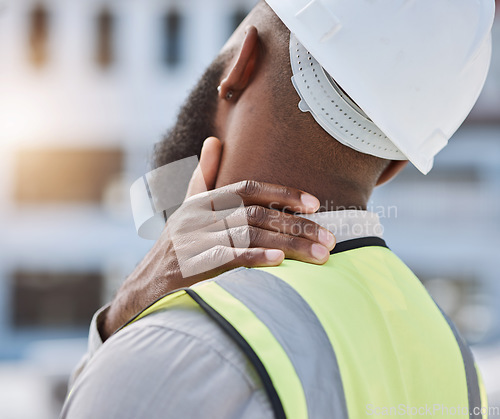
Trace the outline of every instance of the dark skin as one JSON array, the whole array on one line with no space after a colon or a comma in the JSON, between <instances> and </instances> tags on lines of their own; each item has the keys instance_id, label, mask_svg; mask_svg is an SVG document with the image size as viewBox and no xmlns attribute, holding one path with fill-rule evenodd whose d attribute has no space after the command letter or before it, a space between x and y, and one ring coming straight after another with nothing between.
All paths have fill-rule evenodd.
<instances>
[{"instance_id":1,"label":"dark skin","mask_svg":"<svg viewBox=\"0 0 500 419\"><path fill-rule=\"evenodd\" d=\"M247 179L284 184L310 192L322 202L334 202L335 206L365 209L374 187L387 182L404 168L406 161L387 162L383 169L362 167L355 171L348 167L351 173L341 173L332 169L337 162L332 162L332 155L347 160L354 165L358 164L354 156L360 154L335 141L315 122L310 114L301 112L297 107L298 99L293 87L289 82L290 101L283 103L293 124L277 127L278 122L274 117L272 96L274 92L269 86L268 76L274 63L269 50L277 46L273 45L272 28L268 28L264 22L244 27L249 23L260 19L262 12L257 9L248 16L246 20L235 32L222 51L233 49L239 50L228 69L226 77L222 80L219 94L220 104L218 108L216 124L224 149L216 187ZM234 92L231 100L224 100L228 91ZM289 80L291 72L283 77ZM278 131L281 138L275 137Z\"/></svg>"},{"instance_id":2,"label":"dark skin","mask_svg":"<svg viewBox=\"0 0 500 419\"><path fill-rule=\"evenodd\" d=\"M215 186L215 177L210 178L210 172L217 174L217 165L210 165L220 157L221 143L215 138L208 138L203 149L199 167L194 173L188 192L189 199L170 217L162 234L151 250L122 285L106 314L104 322L99 328L103 341L128 320L160 297L171 291L192 285L197 282L214 277L228 270L238 267L278 266L286 257L311 263L322 264L328 260L329 252L335 245L335 238L330 232L313 222L279 210L286 209L294 212L313 213L319 208L319 201L311 195L297 189L260 182L244 181L219 188L209 193L197 193L204 190L205 182L210 187ZM218 226L214 221L223 219L230 225L229 229L223 224ZM228 235L232 238L232 245L223 244Z\"/></svg>"},{"instance_id":3,"label":"dark skin","mask_svg":"<svg viewBox=\"0 0 500 419\"><path fill-rule=\"evenodd\" d=\"M169 218L161 237L121 287L106 314L99 330L104 340L137 313L166 293L215 276L235 267L278 266L285 257L316 264L324 264L335 244L333 235L313 222L294 215L289 212L313 213L319 209L330 210L340 207L365 208L374 187L391 179L403 168L406 162L386 162L368 161L358 153L339 144L320 128L309 114L302 113L297 107L298 98L287 76L285 96L291 99L282 101L290 120L276 121L273 92L269 87L274 61L273 49L284 46L275 44L272 36L273 28L268 16L271 10L259 3L235 32L221 52L232 56L221 79L214 126L219 138L210 138L204 143L199 165L193 176L187 196L191 198ZM221 246L221 239L228 231L214 227L214 218L220 220L224 214L216 211L230 208L232 224L229 233L235 247ZM187 276L180 266L196 269L209 261L217 267ZM238 246L238 237L246 237L248 241ZM235 257L224 263L229 253ZM206 187L213 193L201 193ZM179 263L184 251L187 256Z\"/></svg>"}]
</instances>

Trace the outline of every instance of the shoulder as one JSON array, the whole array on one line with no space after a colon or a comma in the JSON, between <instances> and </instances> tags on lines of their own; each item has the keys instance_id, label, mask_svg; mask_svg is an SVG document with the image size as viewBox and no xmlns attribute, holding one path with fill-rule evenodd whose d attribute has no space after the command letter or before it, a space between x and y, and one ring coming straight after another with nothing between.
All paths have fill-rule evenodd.
<instances>
[{"instance_id":1,"label":"shoulder","mask_svg":"<svg viewBox=\"0 0 500 419\"><path fill-rule=\"evenodd\" d=\"M236 345L201 309L191 304L184 304L168 310L152 314L129 326L110 338L96 353L78 379L65 405L62 417L74 418L85 417L101 418L126 417L166 417L199 417L245 417L246 410L249 417L272 417L272 410L260 381L245 356Z\"/></svg>"}]
</instances>

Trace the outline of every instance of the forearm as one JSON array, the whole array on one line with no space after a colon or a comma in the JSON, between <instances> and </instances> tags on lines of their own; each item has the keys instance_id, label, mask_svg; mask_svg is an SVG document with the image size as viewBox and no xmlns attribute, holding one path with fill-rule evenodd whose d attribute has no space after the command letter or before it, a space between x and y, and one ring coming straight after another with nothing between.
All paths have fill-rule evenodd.
<instances>
[{"instance_id":1,"label":"forearm","mask_svg":"<svg viewBox=\"0 0 500 419\"><path fill-rule=\"evenodd\" d=\"M103 314L103 319L99 327L99 331L103 341L107 340L112 334L137 314L146 308L160 297L179 288L180 283L179 278L179 271L176 267L175 258L170 257L166 259L165 254L159 255L157 249L153 248L139 264L122 285L110 305L108 310Z\"/></svg>"}]
</instances>

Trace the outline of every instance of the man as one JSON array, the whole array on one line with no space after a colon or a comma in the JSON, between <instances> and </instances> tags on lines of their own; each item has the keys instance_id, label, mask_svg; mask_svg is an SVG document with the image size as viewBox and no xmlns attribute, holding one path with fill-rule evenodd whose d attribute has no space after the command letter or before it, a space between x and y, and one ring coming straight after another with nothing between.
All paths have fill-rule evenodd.
<instances>
[{"instance_id":1,"label":"man","mask_svg":"<svg viewBox=\"0 0 500 419\"><path fill-rule=\"evenodd\" d=\"M205 142L185 203L170 217L159 240L106 309L96 316L103 343L95 330L91 331L88 358L78 373L61 415L65 418L241 417L340 418L387 414L426 414L480 417L486 402L470 351L407 267L385 246L377 216L364 211L373 188L393 178L410 159L422 172L429 172L434 157L469 112L484 82L490 55L489 33L493 12L493 1L367 2L267 0L258 4L235 32L182 109L177 125L155 152L158 167L199 152L204 138L216 134ZM189 276L181 274L187 268L207 264L216 268ZM441 58L439 52L457 42L456 50ZM164 296L169 292L209 278L213 279ZM214 191L201 193L204 181ZM230 270L238 266L267 268ZM222 230L215 227L221 219L226 220ZM231 246L221 244L229 235Z\"/></svg>"}]
</instances>

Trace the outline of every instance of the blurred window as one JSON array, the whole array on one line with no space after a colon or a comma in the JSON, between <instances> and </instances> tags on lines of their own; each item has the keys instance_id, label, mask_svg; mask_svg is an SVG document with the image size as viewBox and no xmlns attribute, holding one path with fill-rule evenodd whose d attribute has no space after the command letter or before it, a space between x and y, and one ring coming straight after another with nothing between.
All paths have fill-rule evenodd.
<instances>
[{"instance_id":1,"label":"blurred window","mask_svg":"<svg viewBox=\"0 0 500 419\"><path fill-rule=\"evenodd\" d=\"M182 61L182 36L183 18L179 12L175 9L171 9L163 18L163 60L166 65L170 67L175 67Z\"/></svg>"},{"instance_id":2,"label":"blurred window","mask_svg":"<svg viewBox=\"0 0 500 419\"><path fill-rule=\"evenodd\" d=\"M13 278L13 300L12 320L14 328L48 328L83 327L87 326L93 314L101 306L101 291L104 277L98 272L71 272L25 271L21 270L14 273Z\"/></svg>"},{"instance_id":3,"label":"blurred window","mask_svg":"<svg viewBox=\"0 0 500 419\"><path fill-rule=\"evenodd\" d=\"M98 15L96 21L97 36L96 37L96 60L99 66L103 68L108 68L113 63L114 57L113 45L114 43L114 31L115 21L111 12L105 8Z\"/></svg>"},{"instance_id":4,"label":"blurred window","mask_svg":"<svg viewBox=\"0 0 500 419\"><path fill-rule=\"evenodd\" d=\"M22 204L57 203L100 203L109 184L115 180L122 172L124 157L123 151L119 149L42 149L38 150L31 149L18 151L15 178L16 182L15 191L15 201Z\"/></svg>"},{"instance_id":5,"label":"blurred window","mask_svg":"<svg viewBox=\"0 0 500 419\"><path fill-rule=\"evenodd\" d=\"M43 4L37 4L30 13L29 18L29 57L31 62L34 66L39 68L44 66L48 59L49 22L49 13Z\"/></svg>"}]
</instances>

